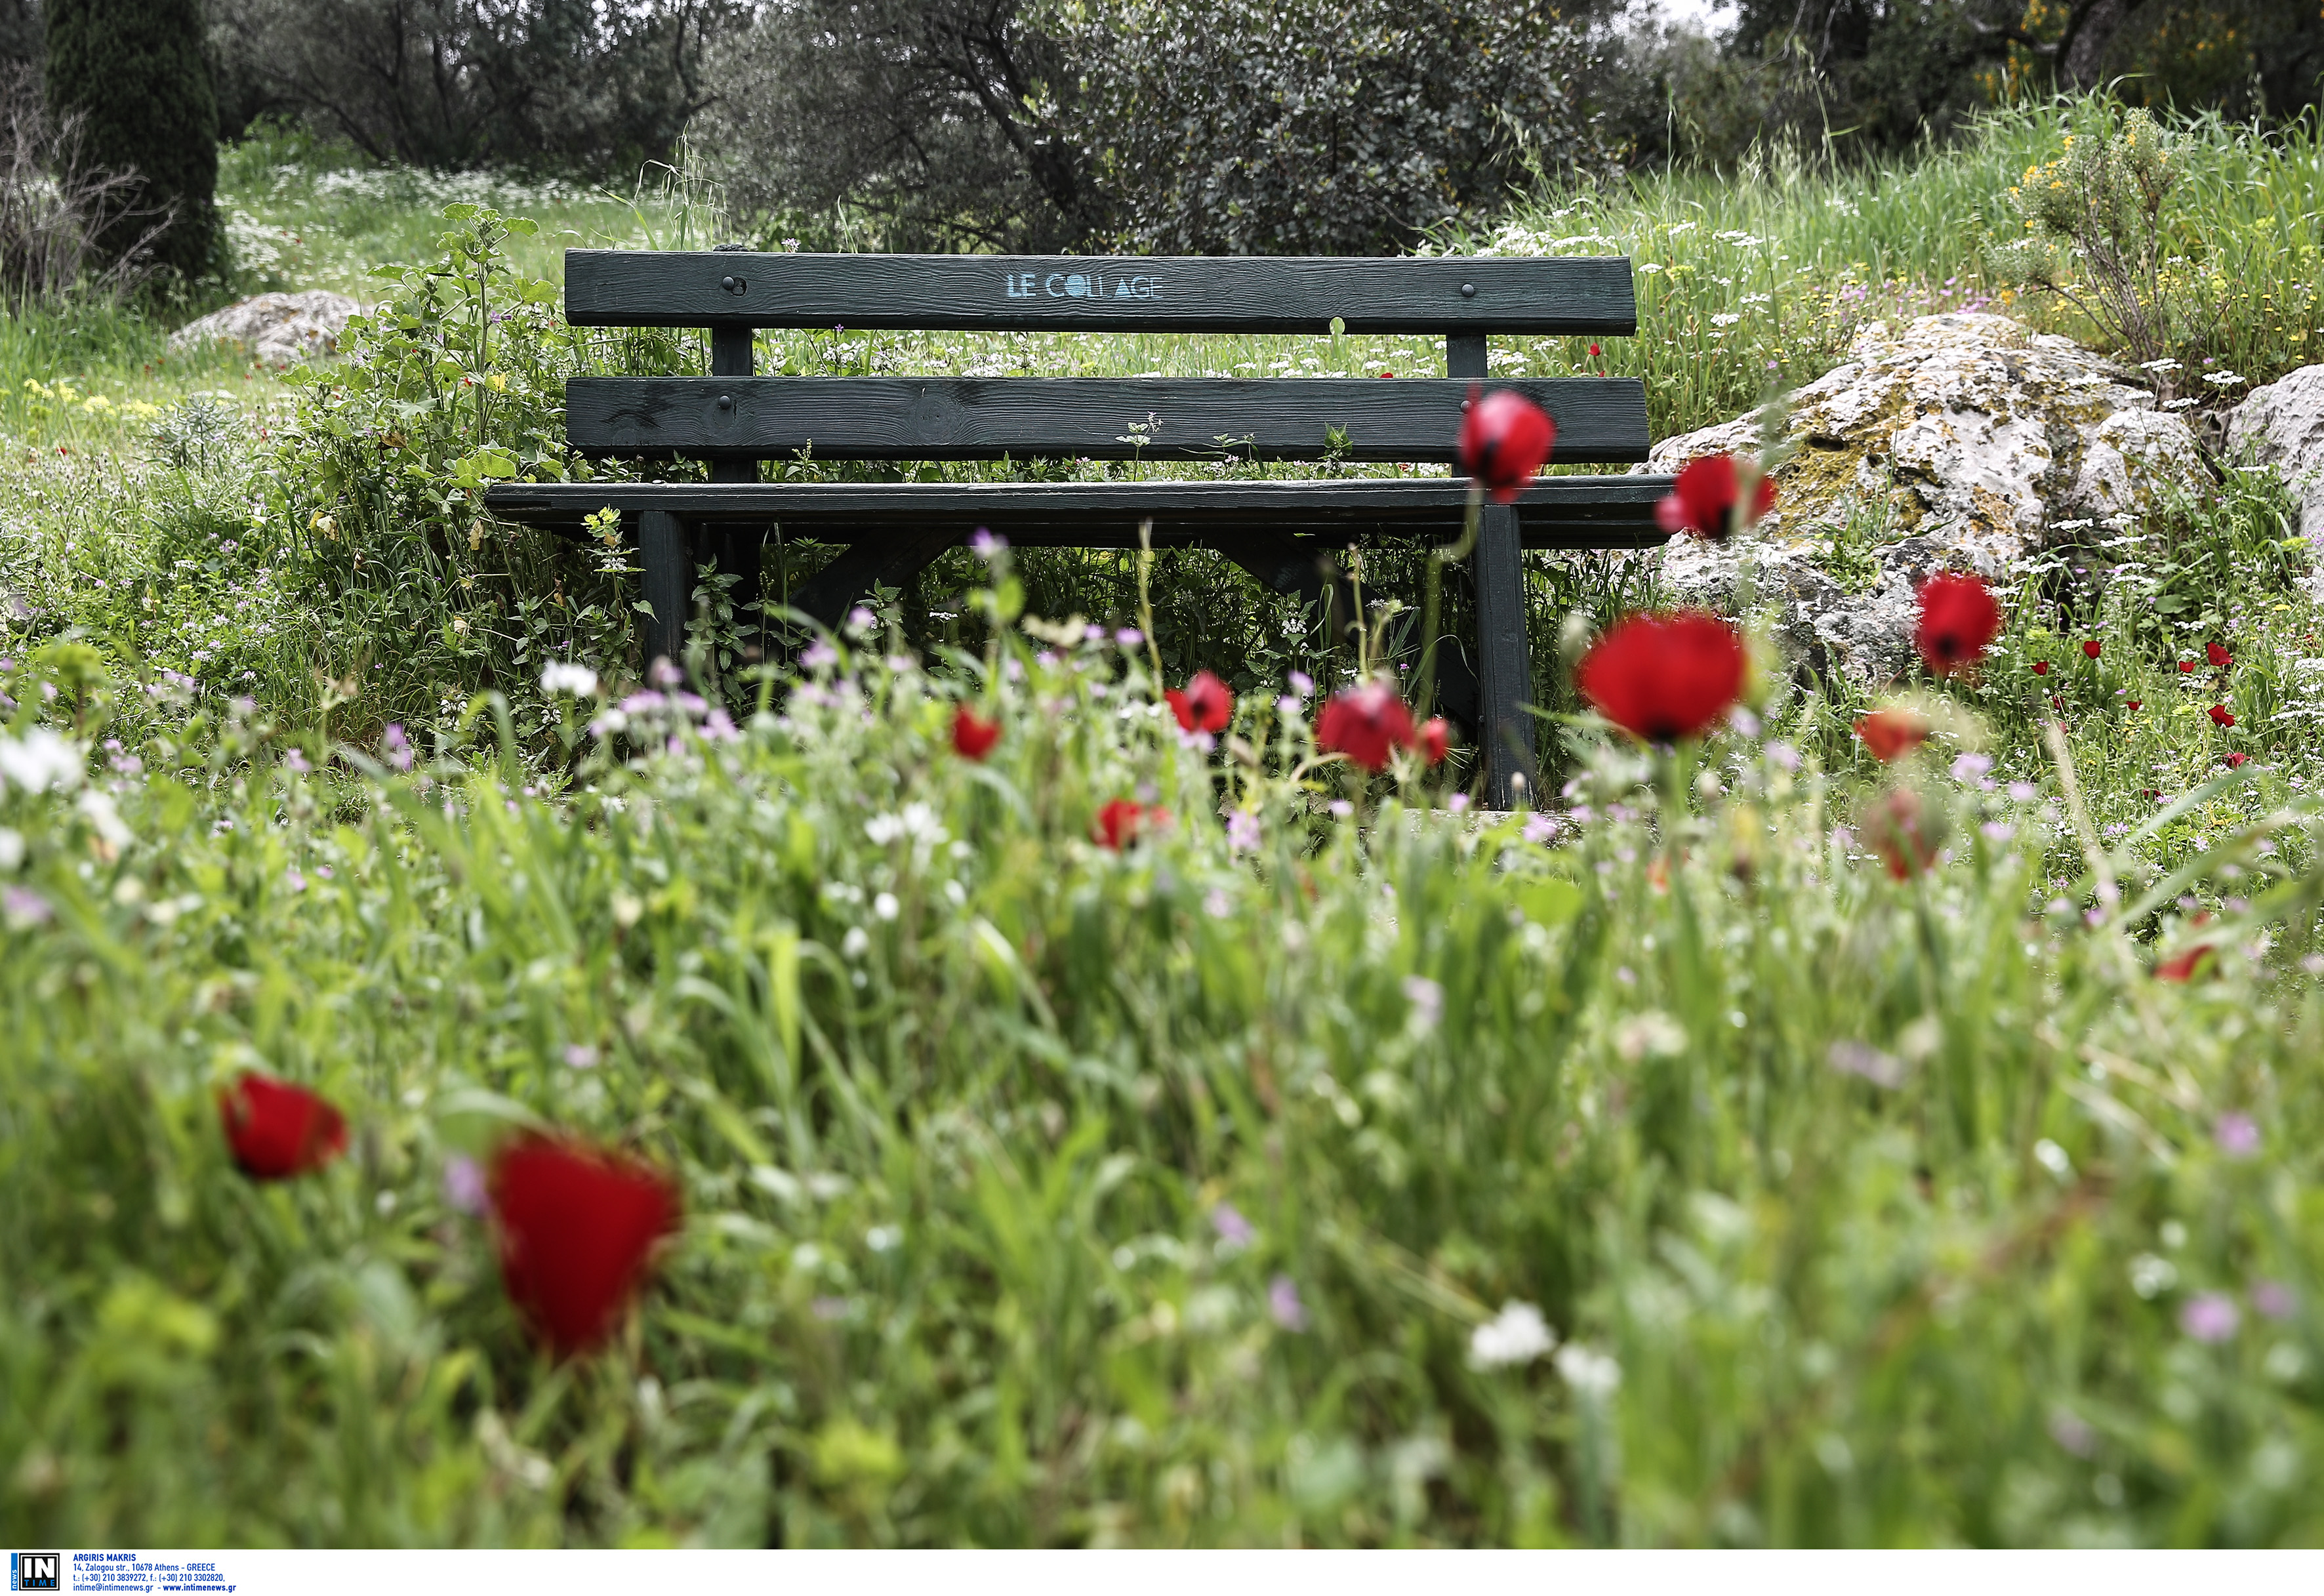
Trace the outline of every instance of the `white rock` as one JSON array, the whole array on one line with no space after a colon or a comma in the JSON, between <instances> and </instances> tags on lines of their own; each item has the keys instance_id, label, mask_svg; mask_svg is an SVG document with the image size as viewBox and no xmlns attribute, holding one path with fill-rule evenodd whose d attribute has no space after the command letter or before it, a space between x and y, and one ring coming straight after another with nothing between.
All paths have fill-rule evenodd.
<instances>
[{"instance_id":1,"label":"white rock","mask_svg":"<svg viewBox=\"0 0 2324 1596\"><path fill-rule=\"evenodd\" d=\"M348 318L364 308L353 297L317 289L295 294L273 292L258 295L201 318L172 333L169 344L173 350L206 341L227 341L242 345L257 361L279 368L336 353L337 339Z\"/></svg>"},{"instance_id":2,"label":"white rock","mask_svg":"<svg viewBox=\"0 0 2324 1596\"><path fill-rule=\"evenodd\" d=\"M1938 568L1975 568L1993 577L2046 543L2106 537L2102 521L2158 510L2172 492L2197 492L2209 483L2191 429L2110 362L2060 337L2033 334L2002 316L1949 314L1868 327L1854 340L1848 361L1780 404L1786 457L1775 470L1779 502L1753 543L1761 598L1780 597L1786 643L1860 679L1877 681L1907 667L1917 584ZM1680 537L1665 552L1665 579L1688 602L1732 603L1738 550ZM1757 415L1663 441L1643 470L1673 472L1702 455L1758 453L1762 422ZM1832 575L1834 538L1849 531L1866 563L1846 586Z\"/></svg>"},{"instance_id":3,"label":"white rock","mask_svg":"<svg viewBox=\"0 0 2324 1596\"><path fill-rule=\"evenodd\" d=\"M2300 533L2307 539L2315 567L2311 585L2324 598L2324 364L2300 368L2276 382L2255 389L2229 414L2227 437L2230 455L2273 466L2301 499Z\"/></svg>"}]
</instances>

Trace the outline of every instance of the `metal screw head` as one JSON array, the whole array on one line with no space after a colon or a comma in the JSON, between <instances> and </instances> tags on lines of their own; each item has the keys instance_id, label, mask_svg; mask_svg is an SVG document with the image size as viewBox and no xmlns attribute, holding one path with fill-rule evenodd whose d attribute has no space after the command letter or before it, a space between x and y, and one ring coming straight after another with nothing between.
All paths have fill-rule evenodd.
<instances>
[{"instance_id":1,"label":"metal screw head","mask_svg":"<svg viewBox=\"0 0 2324 1596\"><path fill-rule=\"evenodd\" d=\"M737 291L738 281L733 275L723 277L720 285L724 291L732 293Z\"/></svg>"},{"instance_id":2,"label":"metal screw head","mask_svg":"<svg viewBox=\"0 0 2324 1596\"><path fill-rule=\"evenodd\" d=\"M733 401L731 395L723 394L718 397L716 403L717 408L721 412L731 411L733 407Z\"/></svg>"},{"instance_id":3,"label":"metal screw head","mask_svg":"<svg viewBox=\"0 0 2324 1596\"><path fill-rule=\"evenodd\" d=\"M1463 298L1474 298L1476 291L1474 283L1463 283L1461 287L1460 292Z\"/></svg>"}]
</instances>

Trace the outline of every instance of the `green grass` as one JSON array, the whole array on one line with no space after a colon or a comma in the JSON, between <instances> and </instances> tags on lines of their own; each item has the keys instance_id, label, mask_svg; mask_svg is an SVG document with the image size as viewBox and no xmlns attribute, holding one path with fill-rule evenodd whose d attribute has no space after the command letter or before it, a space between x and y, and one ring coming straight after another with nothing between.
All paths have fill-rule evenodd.
<instances>
[{"instance_id":1,"label":"green grass","mask_svg":"<svg viewBox=\"0 0 2324 1596\"><path fill-rule=\"evenodd\" d=\"M702 212L682 190L623 202L350 168L280 143L228 155L232 208L290 235L275 282L401 295L420 322L298 386L217 354L167 357L161 326L103 306L0 322L0 1529L53 1543L2314 1544L2324 1431L2324 990L2316 823L2324 650L2285 493L2244 472L2109 556L2102 585L2063 558L2023 572L1983 672L1922 693L1943 731L1906 771L1879 770L1850 736L1858 689L1777 672L1751 727L1660 769L1571 720L1554 724L1572 812L1549 839L1446 813L1461 768L1353 788L1274 706L1289 668L1330 666L1291 617L1198 555L1156 562L1152 625L1170 678L1214 662L1237 682L1247 758L1181 744L1138 650L1038 643L996 613L1141 618L1132 562L1025 550L1006 586L962 552L810 679L724 674L740 739L710 743L649 711L620 738L538 684L544 661L582 657L622 692L633 578L595 555L479 523L470 497L485 455L554 460L556 392L576 368L685 369L693 341L579 334L519 309L475 358L473 303L360 269L435 258L453 201L525 207L542 226L505 242L507 311L566 239L676 243ZM2000 118L1966 148L1863 177L1673 178L1514 211L1503 246L1636 252L1646 337L1608 343L1608 365L1646 375L1659 433L1725 417L1828 363L1860 318L1975 297L1976 219L2075 111ZM540 1359L502 1297L486 1230L450 1204L447 1168L533 1121L632 1145L679 1176L687 1224L615 1345L561 1367ZM2213 355L2255 382L2314 353L2313 307L2271 321L2310 269L2317 148L2203 125L2193 218L2232 282ZM767 369L1422 372L1442 356L1423 339L1000 338L767 336ZM227 1163L212 1093L245 1067L313 1084L349 1112L349 1154L311 1179L262 1188ZM1570 706L1561 629L1642 596L1635 563L1541 561L1531 591L1545 701ZM1864 807L1903 780L1946 822L1944 862L1901 884L1865 848ZM1478 1368L1470 1338L1508 1302L1538 1307L1563 1355ZM1089 842L1093 811L1117 795L1165 805L1175 823L1120 855ZM45 725L88 754L79 794L31 791L22 740ZM956 697L978 696L1007 729L989 766L964 764L944 734ZM1572 370L1569 341L1512 340L1502 370ZM2220 951L2192 983L2150 973L2200 936ZM423 751L408 776L381 764L390 721ZM2235 1304L2233 1333L2200 1340L2185 1310ZM1235 851L1221 802L1259 817L1257 849ZM2235 666L2177 670L2216 637ZM1367 585L1413 576L1376 551Z\"/></svg>"}]
</instances>

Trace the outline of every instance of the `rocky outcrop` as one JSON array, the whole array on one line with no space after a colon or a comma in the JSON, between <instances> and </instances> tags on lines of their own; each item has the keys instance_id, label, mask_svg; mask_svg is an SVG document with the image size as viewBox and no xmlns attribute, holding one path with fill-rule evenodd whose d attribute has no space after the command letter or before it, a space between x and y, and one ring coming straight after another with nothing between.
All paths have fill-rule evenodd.
<instances>
[{"instance_id":1,"label":"rocky outcrop","mask_svg":"<svg viewBox=\"0 0 2324 1596\"><path fill-rule=\"evenodd\" d=\"M1916 585L1936 568L1974 568L1997 577L2031 552L2054 543L2102 538L2210 481L2190 429L2115 364L2062 337L2034 334L1997 315L1946 314L1870 326L1856 337L1847 362L1778 404L1783 433L1778 503L1752 547L1762 599L1780 595L1786 641L1854 677L1877 681L1906 667ZM1665 578L1683 600L1731 604L1738 551L1682 537L1665 553ZM1758 454L1763 420L1756 415L1660 443L1645 470L1674 471L1703 454Z\"/></svg>"},{"instance_id":2,"label":"rocky outcrop","mask_svg":"<svg viewBox=\"0 0 2324 1596\"><path fill-rule=\"evenodd\" d=\"M364 309L359 301L348 296L318 289L299 293L263 293L196 319L171 335L170 345L174 350L202 342L225 341L241 345L256 361L279 368L336 353L337 339L348 318Z\"/></svg>"},{"instance_id":3,"label":"rocky outcrop","mask_svg":"<svg viewBox=\"0 0 2324 1596\"><path fill-rule=\"evenodd\" d=\"M2324 597L2324 364L2300 368L2276 382L2254 390L2228 418L2226 440L2232 457L2273 467L2301 500L2300 532L2307 539L2315 567L2310 585Z\"/></svg>"}]
</instances>

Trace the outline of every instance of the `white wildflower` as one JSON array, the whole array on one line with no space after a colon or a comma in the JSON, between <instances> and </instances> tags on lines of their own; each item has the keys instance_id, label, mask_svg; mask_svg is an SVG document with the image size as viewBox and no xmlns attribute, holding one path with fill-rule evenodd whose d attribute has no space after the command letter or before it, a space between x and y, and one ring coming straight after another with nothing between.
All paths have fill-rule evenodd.
<instances>
[{"instance_id":1,"label":"white wildflower","mask_svg":"<svg viewBox=\"0 0 2324 1596\"><path fill-rule=\"evenodd\" d=\"M1556 1340L1538 1308L1530 1303L1505 1302L1498 1316L1474 1328L1470 1340L1470 1362L1474 1369L1488 1370L1524 1364L1551 1352Z\"/></svg>"},{"instance_id":2,"label":"white wildflower","mask_svg":"<svg viewBox=\"0 0 2324 1596\"><path fill-rule=\"evenodd\" d=\"M121 817L112 798L93 789L82 791L78 801L78 807L88 818L105 842L116 849L127 846L134 839L134 834Z\"/></svg>"},{"instance_id":3,"label":"white wildflower","mask_svg":"<svg viewBox=\"0 0 2324 1596\"><path fill-rule=\"evenodd\" d=\"M28 791L67 790L78 785L85 770L85 758L79 747L48 728L37 726L29 729L21 740L0 735L0 778Z\"/></svg>"},{"instance_id":4,"label":"white wildflower","mask_svg":"<svg viewBox=\"0 0 2324 1596\"><path fill-rule=\"evenodd\" d=\"M549 694L568 692L577 697L587 697L595 694L598 686L598 677L592 669L577 663L563 661L551 661L544 667L540 680L542 691Z\"/></svg>"},{"instance_id":5,"label":"white wildflower","mask_svg":"<svg viewBox=\"0 0 2324 1596\"><path fill-rule=\"evenodd\" d=\"M1555 1353L1555 1366L1559 1374L1578 1395L1590 1399L1601 1399L1611 1395L1620 1386L1621 1368L1616 1359L1579 1343L1568 1343Z\"/></svg>"}]
</instances>

